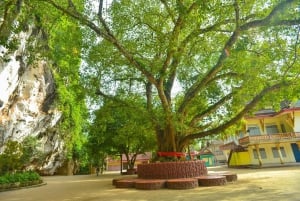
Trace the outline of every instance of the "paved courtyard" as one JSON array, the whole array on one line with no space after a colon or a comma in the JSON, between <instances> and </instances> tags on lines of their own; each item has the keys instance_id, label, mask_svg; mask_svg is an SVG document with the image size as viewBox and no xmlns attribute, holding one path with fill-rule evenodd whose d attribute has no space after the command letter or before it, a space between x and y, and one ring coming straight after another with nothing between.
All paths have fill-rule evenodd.
<instances>
[{"instance_id":1,"label":"paved courtyard","mask_svg":"<svg viewBox=\"0 0 300 201\"><path fill-rule=\"evenodd\" d=\"M112 184L112 179L121 176L117 173L106 173L98 177L94 175L76 176L59 176L45 177L44 181L48 184L38 187L4 192L0 192L0 201L157 201L197 201L201 200L210 201L264 201L268 200L285 201L295 201L300 200L299 185L300 187L300 166L295 166L291 167L254 169L228 169L225 167L217 167L209 168L209 172L222 171L231 171L238 174L238 181L234 183L230 183L225 186L209 187L200 187L188 190L172 190L168 189L156 190L117 189Z\"/></svg>"}]
</instances>

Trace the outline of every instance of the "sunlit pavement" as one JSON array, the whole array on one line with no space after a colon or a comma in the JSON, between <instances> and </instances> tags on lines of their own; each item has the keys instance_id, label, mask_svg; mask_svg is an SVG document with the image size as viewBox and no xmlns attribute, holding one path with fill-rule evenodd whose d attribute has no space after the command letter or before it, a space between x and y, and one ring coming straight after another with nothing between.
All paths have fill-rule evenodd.
<instances>
[{"instance_id":1,"label":"sunlit pavement","mask_svg":"<svg viewBox=\"0 0 300 201\"><path fill-rule=\"evenodd\" d=\"M228 169L225 167L217 167L209 168L209 172L222 171L230 171L238 174L238 182L230 183L225 186L209 187L200 187L189 190L172 190L168 189L156 190L118 189L112 186L112 179L116 177L120 177L120 173L106 173L97 177L96 175L72 176L60 176L44 177L44 181L48 184L43 186L18 190L4 192L0 192L0 201L151 201L155 200L160 201L195 201L203 200L208 201L212 200L217 201L230 201L234 200L239 201L252 201L266 200L287 201L300 200L299 195L300 173L300 166L292 166L288 167L282 167L255 169Z\"/></svg>"}]
</instances>

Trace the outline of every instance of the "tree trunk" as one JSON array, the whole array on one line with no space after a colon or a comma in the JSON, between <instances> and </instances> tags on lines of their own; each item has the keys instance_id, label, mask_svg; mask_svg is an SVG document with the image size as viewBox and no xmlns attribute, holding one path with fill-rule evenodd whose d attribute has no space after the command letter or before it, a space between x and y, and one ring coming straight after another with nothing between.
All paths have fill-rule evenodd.
<instances>
[{"instance_id":1,"label":"tree trunk","mask_svg":"<svg viewBox=\"0 0 300 201\"><path fill-rule=\"evenodd\" d=\"M171 124L169 124L163 129L165 130L157 130L157 135L158 151L163 152L175 152L180 151L177 146L176 139L176 132L174 128Z\"/></svg>"}]
</instances>

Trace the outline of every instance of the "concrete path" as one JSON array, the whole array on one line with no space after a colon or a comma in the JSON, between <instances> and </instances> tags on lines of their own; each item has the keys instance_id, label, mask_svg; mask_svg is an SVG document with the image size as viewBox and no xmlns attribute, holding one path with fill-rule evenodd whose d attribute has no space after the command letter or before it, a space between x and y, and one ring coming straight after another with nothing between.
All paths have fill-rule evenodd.
<instances>
[{"instance_id":1,"label":"concrete path","mask_svg":"<svg viewBox=\"0 0 300 201\"><path fill-rule=\"evenodd\" d=\"M254 169L229 169L222 167L209 168L209 172L222 171L231 171L238 174L238 181L234 183L230 183L225 186L211 187L200 187L189 190L171 190L167 189L157 190L117 189L112 185L112 179L121 176L118 174L106 173L98 177L94 175L80 176L61 176L45 177L44 180L48 184L43 186L12 191L4 192L0 192L0 201L157 201L197 201L201 200L210 201L264 201L268 200L285 201L295 201L300 200L299 190L300 180L300 165L294 167L290 167Z\"/></svg>"}]
</instances>

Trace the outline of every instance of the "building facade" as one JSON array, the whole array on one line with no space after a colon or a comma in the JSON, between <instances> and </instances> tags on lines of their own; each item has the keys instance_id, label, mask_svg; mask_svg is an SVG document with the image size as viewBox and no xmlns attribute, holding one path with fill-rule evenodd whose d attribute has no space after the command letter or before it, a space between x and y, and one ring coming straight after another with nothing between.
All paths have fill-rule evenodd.
<instances>
[{"instance_id":1,"label":"building facade","mask_svg":"<svg viewBox=\"0 0 300 201\"><path fill-rule=\"evenodd\" d=\"M262 110L258 112L253 116L245 117L246 124L245 127L245 131L241 133L237 140L239 144L234 148L228 144L221 146L221 149L228 154L228 165L233 167L236 166L259 166L279 164L296 163L300 163L300 100L297 103L290 107L283 108L280 112L275 112L272 110Z\"/></svg>"}]
</instances>

